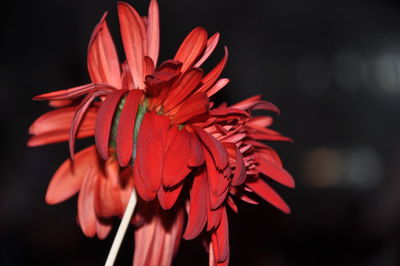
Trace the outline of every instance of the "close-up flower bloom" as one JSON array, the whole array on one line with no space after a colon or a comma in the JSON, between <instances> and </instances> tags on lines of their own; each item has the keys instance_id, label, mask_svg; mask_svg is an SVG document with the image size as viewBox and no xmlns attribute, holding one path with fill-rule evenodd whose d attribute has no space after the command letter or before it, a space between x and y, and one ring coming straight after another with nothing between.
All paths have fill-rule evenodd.
<instances>
[{"instance_id":1,"label":"close-up flower bloom","mask_svg":"<svg viewBox=\"0 0 400 266\"><path fill-rule=\"evenodd\" d=\"M118 15L125 60L120 60L106 21L106 12L93 31L88 48L87 66L91 83L71 88L38 95L35 100L46 100L55 109L37 118L28 130L31 135L27 146L37 146L68 141L70 156L56 171L48 187L45 199L47 204L59 204L78 193L77 220L84 234L88 237L106 238L112 229L115 217L123 218L130 201L137 195L132 217L127 217L135 232L135 247L133 265L170 265L182 238L186 240L202 238L209 256L209 265L229 265L229 240L228 209L238 212L236 201L240 200L257 205L260 198L285 213L290 213L290 208L270 184L270 180L290 188L296 186L292 177L284 168L279 156L268 143L292 140L269 128L280 111L274 104L263 100L257 95L232 105L215 103L214 96L229 83L229 79L220 77L228 59L228 47L219 63L207 72L202 69L203 64L213 53L219 42L220 34L216 33L210 36L204 28L198 27L192 30L183 41L172 59L158 63L160 41L159 12L157 1L151 0L147 17L141 17L133 7L124 2L118 2ZM76 139L94 137L95 144L75 152ZM266 111L264 115L254 115L252 111Z\"/></svg>"}]
</instances>

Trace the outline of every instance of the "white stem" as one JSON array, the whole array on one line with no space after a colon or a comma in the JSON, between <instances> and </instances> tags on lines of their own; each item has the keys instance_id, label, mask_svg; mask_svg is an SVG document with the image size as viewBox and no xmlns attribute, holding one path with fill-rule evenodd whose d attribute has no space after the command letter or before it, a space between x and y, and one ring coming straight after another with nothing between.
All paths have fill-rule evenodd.
<instances>
[{"instance_id":1,"label":"white stem","mask_svg":"<svg viewBox=\"0 0 400 266\"><path fill-rule=\"evenodd\" d=\"M106 261L105 266L113 266L119 250L127 229L130 223L132 215L136 205L137 201L136 193L134 189L130 196L130 198L122 219L115 237L111 248Z\"/></svg>"}]
</instances>

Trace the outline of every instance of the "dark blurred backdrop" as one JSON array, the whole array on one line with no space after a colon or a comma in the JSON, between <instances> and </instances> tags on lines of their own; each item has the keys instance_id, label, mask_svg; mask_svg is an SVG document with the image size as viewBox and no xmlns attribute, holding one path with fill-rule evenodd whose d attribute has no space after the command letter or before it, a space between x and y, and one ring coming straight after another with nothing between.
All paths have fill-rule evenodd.
<instances>
[{"instance_id":1,"label":"dark blurred backdrop","mask_svg":"<svg viewBox=\"0 0 400 266\"><path fill-rule=\"evenodd\" d=\"M239 216L230 212L231 265L278 266L350 265L381 266L400 265L400 124L400 6L397 1L371 0L360 1L282 0L213 1L159 0L161 11L161 59L171 58L183 38L194 26L202 25L211 33L222 32L222 43L229 47L230 57L224 76L232 79L220 97L231 104L256 93L280 106L282 113L273 128L295 139L295 143L274 145L297 182L297 189L291 190L276 186L294 211L288 217L267 204L259 206L240 204ZM35 118L50 109L45 103L30 101L34 95L53 90L63 89L88 82L86 66L86 50L91 32L105 10L110 10L109 20L115 39L119 40L115 1L107 0L86 1L66 0L0 1L0 71L1 167L0 190L0 265L103 265L115 231L106 241L85 238L75 222L76 198L56 206L47 206L44 202L46 187L53 173L68 154L66 143L27 149L28 127ZM174 265L207 265L207 257L199 241L183 241ZM129 230L116 265L131 265L133 232ZM130 1L142 14L146 13L148 0ZM224 55L222 45L211 61L216 62Z\"/></svg>"}]
</instances>

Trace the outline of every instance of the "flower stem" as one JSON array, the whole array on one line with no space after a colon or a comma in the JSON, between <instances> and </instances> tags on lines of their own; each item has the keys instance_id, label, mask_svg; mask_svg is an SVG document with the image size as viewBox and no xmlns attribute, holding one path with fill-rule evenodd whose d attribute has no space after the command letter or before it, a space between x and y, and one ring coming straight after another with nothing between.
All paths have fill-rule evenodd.
<instances>
[{"instance_id":1,"label":"flower stem","mask_svg":"<svg viewBox=\"0 0 400 266\"><path fill-rule=\"evenodd\" d=\"M109 253L106 261L105 266L113 266L119 250L124 237L131 220L131 218L137 202L137 199L135 190L133 190L130 196L130 198L122 219L115 237Z\"/></svg>"}]
</instances>

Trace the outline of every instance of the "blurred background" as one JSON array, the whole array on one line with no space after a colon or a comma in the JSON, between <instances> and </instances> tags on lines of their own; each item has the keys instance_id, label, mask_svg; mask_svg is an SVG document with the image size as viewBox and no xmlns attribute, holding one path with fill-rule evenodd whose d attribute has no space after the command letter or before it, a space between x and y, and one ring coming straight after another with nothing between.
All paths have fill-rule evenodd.
<instances>
[{"instance_id":1,"label":"blurred background","mask_svg":"<svg viewBox=\"0 0 400 266\"><path fill-rule=\"evenodd\" d=\"M185 35L197 25L204 26L211 33L222 32L222 43L229 47L230 57L224 76L231 78L231 82L219 96L230 104L258 93L281 108L282 115L277 118L273 128L293 138L296 142L274 144L286 167L296 179L297 185L295 191L273 184L293 209L292 215L284 215L266 203L259 206L239 204L239 215L230 213L231 265L278 266L350 265L381 266L400 265L400 124L400 5L397 1L381 0L354 1L286 0L211 1L159 0L161 12L161 60L172 57ZM109 22L115 39L119 41L115 1L107 0L86 1L68 0L50 0L20 1L2 0L0 4L0 82L1 86L0 109L1 129L0 133L1 159L0 198L0 265L103 265L115 231L104 241L84 237L75 221L76 197L56 206L47 206L44 202L45 191L52 174L68 155L67 143L27 149L28 128L35 118L50 109L45 103L30 101L34 95L87 83L86 50L91 32L105 10L110 11ZM208 265L207 256L199 241L183 241L173 265ZM133 246L133 231L129 231L116 265L131 265ZM144 15L147 11L148 0L129 1ZM210 67L223 56L222 44L210 62Z\"/></svg>"}]
</instances>

